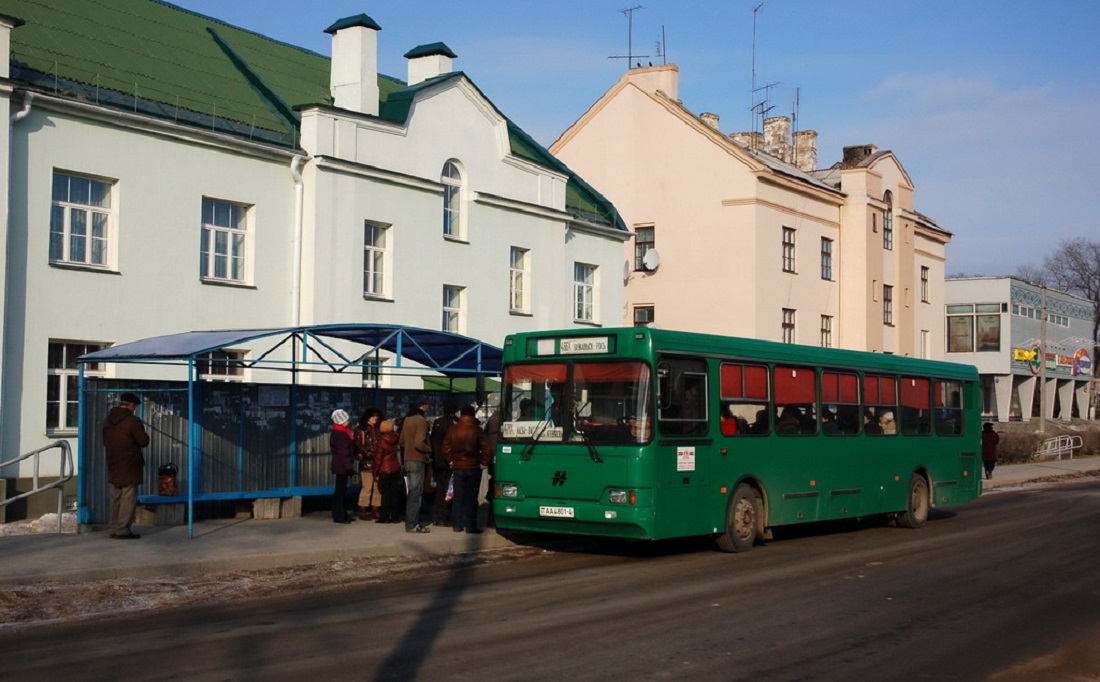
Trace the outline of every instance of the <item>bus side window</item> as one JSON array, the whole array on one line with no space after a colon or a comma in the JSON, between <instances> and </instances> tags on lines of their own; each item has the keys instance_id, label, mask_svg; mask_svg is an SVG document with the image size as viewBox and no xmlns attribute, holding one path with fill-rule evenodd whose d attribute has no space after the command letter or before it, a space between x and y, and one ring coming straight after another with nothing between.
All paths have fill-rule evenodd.
<instances>
[{"instance_id":1,"label":"bus side window","mask_svg":"<svg viewBox=\"0 0 1100 682\"><path fill-rule=\"evenodd\" d=\"M961 383L953 381L935 381L935 430L938 435L958 435L962 433L962 418Z\"/></svg>"},{"instance_id":2,"label":"bus side window","mask_svg":"<svg viewBox=\"0 0 1100 682\"><path fill-rule=\"evenodd\" d=\"M659 390L661 391L659 409L659 426L662 433L672 435L705 435L708 427L707 378L705 361L693 359L666 358L658 364Z\"/></svg>"},{"instance_id":3,"label":"bus side window","mask_svg":"<svg viewBox=\"0 0 1100 682\"><path fill-rule=\"evenodd\" d=\"M763 435L770 433L768 406L769 408L769 384L767 367L763 365L751 365L735 363L723 363L720 368L719 382L722 401L720 415L722 420L721 431L724 436Z\"/></svg>"},{"instance_id":4,"label":"bus side window","mask_svg":"<svg viewBox=\"0 0 1100 682\"><path fill-rule=\"evenodd\" d=\"M775 430L780 435L811 435L817 433L817 374L813 369L802 367L790 367L776 366L773 372L776 413Z\"/></svg>"}]
</instances>

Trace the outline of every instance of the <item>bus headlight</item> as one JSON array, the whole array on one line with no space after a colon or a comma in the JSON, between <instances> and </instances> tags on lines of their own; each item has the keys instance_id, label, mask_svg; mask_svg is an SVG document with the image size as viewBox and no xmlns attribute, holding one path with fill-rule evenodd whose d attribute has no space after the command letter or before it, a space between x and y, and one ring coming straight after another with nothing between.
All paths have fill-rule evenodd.
<instances>
[{"instance_id":1,"label":"bus headlight","mask_svg":"<svg viewBox=\"0 0 1100 682\"><path fill-rule=\"evenodd\" d=\"M623 490L613 490L609 492L609 502L612 504L627 504L627 492Z\"/></svg>"},{"instance_id":2,"label":"bus headlight","mask_svg":"<svg viewBox=\"0 0 1100 682\"><path fill-rule=\"evenodd\" d=\"M502 497L509 498L518 498L518 486L514 484L506 484L501 484L501 488L500 492Z\"/></svg>"}]
</instances>

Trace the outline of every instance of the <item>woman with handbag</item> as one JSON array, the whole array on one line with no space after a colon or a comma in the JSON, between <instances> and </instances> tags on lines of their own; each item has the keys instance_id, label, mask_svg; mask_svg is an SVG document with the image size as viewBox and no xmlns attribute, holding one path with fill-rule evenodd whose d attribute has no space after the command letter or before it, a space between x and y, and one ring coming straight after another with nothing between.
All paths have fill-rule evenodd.
<instances>
[{"instance_id":1,"label":"woman with handbag","mask_svg":"<svg viewBox=\"0 0 1100 682\"><path fill-rule=\"evenodd\" d=\"M372 470L374 453L379 436L378 426L382 419L382 411L374 406L364 411L355 430L355 440L362 486L358 501L358 512L360 521L378 517L381 504L381 496Z\"/></svg>"}]
</instances>

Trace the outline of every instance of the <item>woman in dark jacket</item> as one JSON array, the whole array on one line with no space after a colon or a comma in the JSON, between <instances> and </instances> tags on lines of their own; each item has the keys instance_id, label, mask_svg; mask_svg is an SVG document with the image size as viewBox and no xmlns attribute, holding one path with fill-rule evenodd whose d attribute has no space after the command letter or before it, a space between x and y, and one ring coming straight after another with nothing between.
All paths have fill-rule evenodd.
<instances>
[{"instance_id":1,"label":"woman in dark jacket","mask_svg":"<svg viewBox=\"0 0 1100 682\"><path fill-rule=\"evenodd\" d=\"M356 468L356 449L353 434L349 427L350 417L344 409L336 409L331 416L333 426L330 435L330 450L332 455L331 470L336 476L333 500L332 513L334 523L350 524L354 519L348 515L346 505L346 494L349 475L354 475Z\"/></svg>"},{"instance_id":2,"label":"woman in dark jacket","mask_svg":"<svg viewBox=\"0 0 1100 682\"><path fill-rule=\"evenodd\" d=\"M462 408L458 423L450 427L444 440L443 451L453 471L452 477L454 492L452 504L452 528L454 532L480 533L477 524L478 492L483 470L489 463L493 454L489 446L488 438L476 419L476 412L473 406L467 405Z\"/></svg>"},{"instance_id":3,"label":"woman in dark jacket","mask_svg":"<svg viewBox=\"0 0 1100 682\"><path fill-rule=\"evenodd\" d=\"M402 484L401 464L398 452L398 439L392 419L380 422L379 435L374 447L372 469L376 482L381 494L381 506L376 523L399 523L402 506Z\"/></svg>"}]
</instances>

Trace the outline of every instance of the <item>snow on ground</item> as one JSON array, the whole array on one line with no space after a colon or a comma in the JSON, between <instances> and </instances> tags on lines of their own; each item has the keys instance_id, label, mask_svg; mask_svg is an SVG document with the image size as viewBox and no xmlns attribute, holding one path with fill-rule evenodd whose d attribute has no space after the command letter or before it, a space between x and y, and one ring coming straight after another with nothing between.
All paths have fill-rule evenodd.
<instances>
[{"instance_id":1,"label":"snow on ground","mask_svg":"<svg viewBox=\"0 0 1100 682\"><path fill-rule=\"evenodd\" d=\"M48 513L39 518L5 523L0 523L0 536L7 536L46 533L56 533L58 529L57 513ZM62 513L62 533L76 533L77 527L75 513Z\"/></svg>"}]
</instances>

